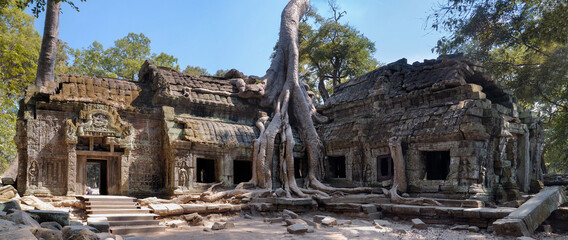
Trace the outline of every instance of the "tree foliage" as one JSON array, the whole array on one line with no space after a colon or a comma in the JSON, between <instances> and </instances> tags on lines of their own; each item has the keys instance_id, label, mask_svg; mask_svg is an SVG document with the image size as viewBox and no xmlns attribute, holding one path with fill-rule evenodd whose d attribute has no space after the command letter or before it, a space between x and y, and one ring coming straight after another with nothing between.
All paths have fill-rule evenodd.
<instances>
[{"instance_id":1,"label":"tree foliage","mask_svg":"<svg viewBox=\"0 0 568 240\"><path fill-rule=\"evenodd\" d=\"M183 71L183 73L191 75L199 76L204 75L210 75L206 69L198 66L194 66L188 65Z\"/></svg>"},{"instance_id":2,"label":"tree foliage","mask_svg":"<svg viewBox=\"0 0 568 240\"><path fill-rule=\"evenodd\" d=\"M107 49L100 43L96 41L86 48L73 50L71 54L74 60L70 68L69 72L73 74L97 77L112 77L132 80L136 80L138 72L145 59L153 59L156 64L160 66L165 66L179 70L178 59L171 55L165 53L155 54L151 54L151 50L150 46L151 40L143 34L128 33L128 35L115 41L113 46Z\"/></svg>"},{"instance_id":3,"label":"tree foliage","mask_svg":"<svg viewBox=\"0 0 568 240\"><path fill-rule=\"evenodd\" d=\"M23 95L25 88L34 81L37 65L37 60L41 42L41 38L38 32L34 28L34 19L15 6L15 1L11 1L0 9L0 113L0 172L3 172L7 166L14 158L16 154L16 149L13 140L15 134L16 112L18 107L17 102Z\"/></svg>"},{"instance_id":4,"label":"tree foliage","mask_svg":"<svg viewBox=\"0 0 568 240\"><path fill-rule=\"evenodd\" d=\"M329 4L332 14L331 18L324 18L317 13L317 10L312 7L302 22L299 27L300 37L300 65L303 67L300 73L303 79L308 81L311 87L317 85L312 81L317 81L319 94L324 101L333 90L330 85L334 87L344 81L362 74L374 69L378 66L378 62L372 55L375 51L374 43L350 25L341 23L340 20L347 12L341 10L335 1L330 0ZM310 20L314 22L313 26L309 24Z\"/></svg>"},{"instance_id":5,"label":"tree foliage","mask_svg":"<svg viewBox=\"0 0 568 240\"><path fill-rule=\"evenodd\" d=\"M546 137L546 147L545 160L552 171L568 171L568 120L568 0L449 0L438 8L431 16L433 29L449 31L449 35L439 40L435 50L442 55L463 52L473 59L481 61L496 78L509 86L525 108L537 112L545 119Z\"/></svg>"}]
</instances>

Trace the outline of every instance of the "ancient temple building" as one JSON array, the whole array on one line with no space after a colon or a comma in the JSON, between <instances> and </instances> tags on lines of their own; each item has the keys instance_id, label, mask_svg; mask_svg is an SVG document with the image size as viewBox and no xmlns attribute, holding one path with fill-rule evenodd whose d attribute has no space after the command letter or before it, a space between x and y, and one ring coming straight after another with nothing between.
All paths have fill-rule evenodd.
<instances>
[{"instance_id":1,"label":"ancient temple building","mask_svg":"<svg viewBox=\"0 0 568 240\"><path fill-rule=\"evenodd\" d=\"M446 198L471 198L502 201L518 199L520 191L529 193L532 183L542 179L542 154L543 134L540 121L529 112L520 112L516 101L508 91L487 76L481 67L469 61L452 59L434 60L408 65L404 59L375 70L336 87L333 94L319 110L332 121L317 127L324 142L327 154L327 178L339 178L360 185L381 185L393 177L393 161L389 147L389 138L398 138L405 157L400 165L405 169L404 181L408 184L402 187L412 195Z\"/></svg>"},{"instance_id":2,"label":"ancient temple building","mask_svg":"<svg viewBox=\"0 0 568 240\"><path fill-rule=\"evenodd\" d=\"M254 124L260 117L268 115L255 98L242 98L225 93L238 91L229 79L230 75L225 78L186 75L175 70L156 66L148 60L141 68L138 82L116 79L73 76L61 76L40 91L29 91L20 108L16 141L19 159L18 190L23 194L46 195L68 195L83 194L91 178L96 178L101 194L136 195L176 194L201 190L214 182L223 181L227 186L249 180L252 175L252 144L260 132ZM447 59L409 65L403 60L378 69L336 87L330 99L317 110L330 118L330 122L316 126L328 154L324 160L326 181L333 185L368 186L387 186L392 183L394 165L404 165L404 187L409 194L456 198L477 198L485 200L508 200L518 198L520 192L529 192L534 181L542 178L541 161L543 136L539 121L529 113L521 113L514 98L502 87L485 75L479 66L467 61ZM305 177L307 164L300 145L295 153L296 177ZM395 138L403 151L404 159L392 159L388 143ZM86 170L95 165L99 170L95 173Z\"/></svg>"}]
</instances>

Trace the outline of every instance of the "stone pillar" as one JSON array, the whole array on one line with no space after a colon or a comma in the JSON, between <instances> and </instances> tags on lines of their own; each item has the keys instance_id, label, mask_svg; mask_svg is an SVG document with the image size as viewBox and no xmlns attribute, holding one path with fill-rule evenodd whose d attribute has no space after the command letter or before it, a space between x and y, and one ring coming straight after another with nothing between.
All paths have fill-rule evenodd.
<instances>
[{"instance_id":1,"label":"stone pillar","mask_svg":"<svg viewBox=\"0 0 568 240\"><path fill-rule=\"evenodd\" d=\"M77 164L76 145L74 144L68 144L68 152L67 173L67 196L72 196L78 194L77 191L76 185L77 173Z\"/></svg>"},{"instance_id":2,"label":"stone pillar","mask_svg":"<svg viewBox=\"0 0 568 240\"><path fill-rule=\"evenodd\" d=\"M519 136L518 154L519 164L517 174L518 183L520 187L523 192L528 193L530 189L530 175L531 171L530 156L530 134L527 128L525 134Z\"/></svg>"},{"instance_id":3,"label":"stone pillar","mask_svg":"<svg viewBox=\"0 0 568 240\"><path fill-rule=\"evenodd\" d=\"M120 178L119 176L120 182L120 192L123 196L128 194L129 184L129 171L130 163L128 158L130 151L130 149L125 149L125 150L124 154L120 156Z\"/></svg>"}]
</instances>

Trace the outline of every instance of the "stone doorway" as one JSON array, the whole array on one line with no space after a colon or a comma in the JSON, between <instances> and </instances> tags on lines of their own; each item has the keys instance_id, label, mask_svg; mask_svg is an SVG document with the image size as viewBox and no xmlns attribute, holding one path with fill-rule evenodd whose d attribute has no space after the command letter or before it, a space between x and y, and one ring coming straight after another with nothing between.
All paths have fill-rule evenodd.
<instances>
[{"instance_id":1,"label":"stone doorway","mask_svg":"<svg viewBox=\"0 0 568 240\"><path fill-rule=\"evenodd\" d=\"M108 195L108 170L107 161L105 160L91 159L87 159L86 170L86 176L87 180L86 182L87 186L92 190L91 194L96 195Z\"/></svg>"}]
</instances>

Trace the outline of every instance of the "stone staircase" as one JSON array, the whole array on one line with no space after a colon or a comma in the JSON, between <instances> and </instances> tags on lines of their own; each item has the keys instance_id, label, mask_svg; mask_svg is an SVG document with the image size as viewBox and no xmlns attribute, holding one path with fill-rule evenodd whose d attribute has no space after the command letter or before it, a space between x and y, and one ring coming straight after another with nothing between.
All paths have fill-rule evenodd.
<instances>
[{"instance_id":1,"label":"stone staircase","mask_svg":"<svg viewBox=\"0 0 568 240\"><path fill-rule=\"evenodd\" d=\"M137 204L137 199L135 198L124 196L96 195L83 195L76 197L85 203L87 216L87 221L88 225L101 229L108 228L111 234L119 235L123 235L135 233L160 232L165 230L166 226L159 225L160 221L155 219L157 215L149 212L152 210L145 208L140 208Z\"/></svg>"}]
</instances>

